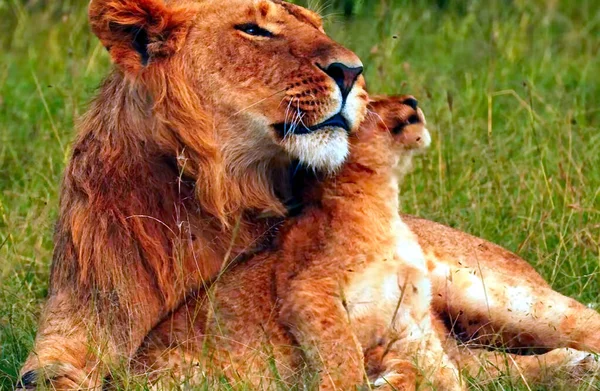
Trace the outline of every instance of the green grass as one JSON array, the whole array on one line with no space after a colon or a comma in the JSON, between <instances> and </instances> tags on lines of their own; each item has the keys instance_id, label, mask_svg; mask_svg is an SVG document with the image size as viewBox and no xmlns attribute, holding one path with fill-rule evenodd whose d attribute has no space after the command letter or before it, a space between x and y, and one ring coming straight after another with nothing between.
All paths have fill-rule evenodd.
<instances>
[{"instance_id":1,"label":"green grass","mask_svg":"<svg viewBox=\"0 0 600 391\"><path fill-rule=\"evenodd\" d=\"M534 265L556 290L596 307L600 285L600 0L395 1L363 1L355 7L359 14L345 21L340 8L324 7L330 33L358 53L365 64L369 90L379 93L411 93L418 97L428 117L435 140L429 154L417 163L417 171L404 183L402 209L473 233L514 250ZM21 364L32 345L37 317L47 291L52 245L52 227L57 212L59 184L74 134L74 120L81 114L110 65L106 53L88 31L85 8L88 1L70 0L59 2L0 0L0 205L0 389L11 389ZM506 384L496 384L493 389L512 388Z\"/></svg>"}]
</instances>

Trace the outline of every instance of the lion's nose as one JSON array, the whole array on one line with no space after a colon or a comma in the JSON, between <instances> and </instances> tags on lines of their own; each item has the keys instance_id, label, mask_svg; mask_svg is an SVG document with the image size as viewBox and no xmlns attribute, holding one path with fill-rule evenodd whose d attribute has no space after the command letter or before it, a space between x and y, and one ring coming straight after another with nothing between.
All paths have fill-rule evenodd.
<instances>
[{"instance_id":1,"label":"lion's nose","mask_svg":"<svg viewBox=\"0 0 600 391\"><path fill-rule=\"evenodd\" d=\"M338 62L334 62L326 67L322 68L324 72L332 78L336 83L339 87L341 91L343 99L345 100L355 83L358 78L363 72L363 66L354 67L350 67L342 63Z\"/></svg>"}]
</instances>

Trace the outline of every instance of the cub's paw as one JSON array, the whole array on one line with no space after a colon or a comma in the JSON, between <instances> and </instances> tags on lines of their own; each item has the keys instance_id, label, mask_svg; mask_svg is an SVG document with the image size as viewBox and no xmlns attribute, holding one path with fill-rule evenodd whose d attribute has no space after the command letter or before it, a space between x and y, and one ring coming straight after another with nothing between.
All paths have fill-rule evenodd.
<instances>
[{"instance_id":1,"label":"cub's paw","mask_svg":"<svg viewBox=\"0 0 600 391\"><path fill-rule=\"evenodd\" d=\"M416 389L417 375L417 371L414 365L410 361L398 359L396 360L391 360L386 363L388 369L377 378L373 383L374 388L378 391L391 391L395 390L402 391L413 391Z\"/></svg>"},{"instance_id":2,"label":"cub's paw","mask_svg":"<svg viewBox=\"0 0 600 391\"><path fill-rule=\"evenodd\" d=\"M549 355L553 355L560 359L562 358L563 364L563 370L571 377L577 378L586 377L592 374L600 374L600 356L592 353L571 349L565 348L563 349L556 349L546 354Z\"/></svg>"}]
</instances>

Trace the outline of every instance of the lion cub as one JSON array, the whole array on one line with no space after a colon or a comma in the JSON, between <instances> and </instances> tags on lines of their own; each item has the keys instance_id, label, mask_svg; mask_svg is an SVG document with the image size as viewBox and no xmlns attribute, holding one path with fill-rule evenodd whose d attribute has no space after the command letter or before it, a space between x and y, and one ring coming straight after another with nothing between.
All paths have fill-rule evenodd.
<instances>
[{"instance_id":1,"label":"lion cub","mask_svg":"<svg viewBox=\"0 0 600 391\"><path fill-rule=\"evenodd\" d=\"M214 290L191 299L167 321L151 333L134 362L136 371L151 373L154 381L162 369L170 368L178 380L211 374L225 374L230 381L249 381L258 389L275 387L278 380L296 382L298 370L306 364L311 373L318 373L320 390L350 390L365 383L365 374L375 386L392 389L413 389L420 380L436 389L460 389L456 368L448 359L431 324L430 306L431 294L424 257L416 240L398 215L398 185L400 177L406 172L413 154L429 145L430 137L416 100L408 95L371 102L371 116L352 140L350 158L338 174L304 188L303 200L307 205L299 217L291 220L282 230L278 250L260 255L227 271L214 285ZM197 363L202 373L185 372L190 363Z\"/></svg>"}]
</instances>

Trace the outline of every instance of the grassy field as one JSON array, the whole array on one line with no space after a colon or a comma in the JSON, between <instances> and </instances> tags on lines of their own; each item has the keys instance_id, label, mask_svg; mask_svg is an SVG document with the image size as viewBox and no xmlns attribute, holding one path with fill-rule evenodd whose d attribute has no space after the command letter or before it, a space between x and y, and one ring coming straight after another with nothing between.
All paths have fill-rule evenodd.
<instances>
[{"instance_id":1,"label":"grassy field","mask_svg":"<svg viewBox=\"0 0 600 391\"><path fill-rule=\"evenodd\" d=\"M510 248L531 262L556 289L594 307L599 304L600 278L600 0L392 1L362 1L354 17L346 20L336 6L322 7L313 0L311 5L327 16L329 33L362 56L371 93L411 93L419 98L431 124L434 140L431 152L417 163L417 169L403 187L402 209L464 230ZM82 113L110 64L106 53L88 31L84 0L68 0L61 2L0 0L0 203L0 389L11 389L21 364L32 345L38 312L46 294L52 248L52 229L57 210L59 184L74 133L74 120ZM496 389L512 388L510 384L497 384ZM581 389L595 388L593 384L582 384Z\"/></svg>"}]
</instances>

